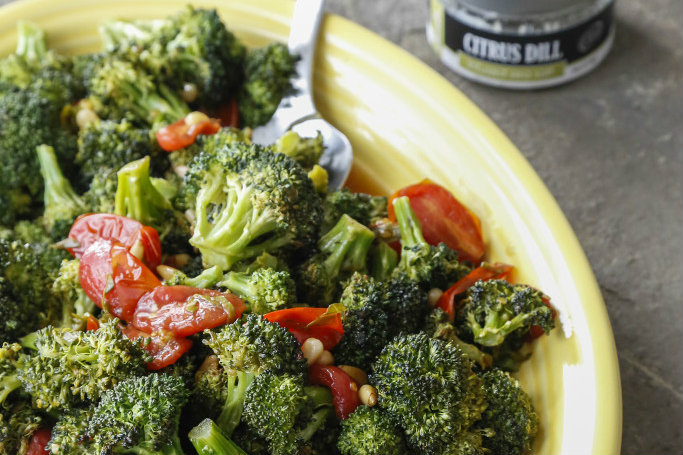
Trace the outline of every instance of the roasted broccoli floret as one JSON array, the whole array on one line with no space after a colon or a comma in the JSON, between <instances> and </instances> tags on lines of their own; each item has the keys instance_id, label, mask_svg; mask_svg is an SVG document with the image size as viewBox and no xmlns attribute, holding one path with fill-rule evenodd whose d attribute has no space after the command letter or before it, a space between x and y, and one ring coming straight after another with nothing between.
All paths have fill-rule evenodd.
<instances>
[{"instance_id":1,"label":"roasted broccoli floret","mask_svg":"<svg viewBox=\"0 0 683 455\"><path fill-rule=\"evenodd\" d=\"M240 90L238 98L239 111L242 124L254 127L264 124L271 118L283 97L291 88L290 78L294 73L294 67L297 57L290 54L286 46L280 43L273 43L264 47L252 50L247 55L245 62L245 80Z\"/></svg>"},{"instance_id":2,"label":"roasted broccoli floret","mask_svg":"<svg viewBox=\"0 0 683 455\"><path fill-rule=\"evenodd\" d=\"M379 406L390 414L404 431L412 449L426 454L465 453L449 450L450 446L463 439L468 440L469 427L479 418L486 405L481 387L481 379L472 372L470 359L457 346L439 339L434 339L423 333L409 335L400 335L387 345L375 361L370 381L377 389Z\"/></svg>"},{"instance_id":3,"label":"roasted broccoli floret","mask_svg":"<svg viewBox=\"0 0 683 455\"><path fill-rule=\"evenodd\" d=\"M369 273L372 277L379 281L388 281L392 274L398 263L398 253L383 240L377 240L373 245L369 253L369 263L368 267Z\"/></svg>"},{"instance_id":4,"label":"roasted broccoli floret","mask_svg":"<svg viewBox=\"0 0 683 455\"><path fill-rule=\"evenodd\" d=\"M202 421L189 432L188 436L197 451L199 455L247 455L247 453L237 446L230 438L223 434L219 427L212 420L207 418Z\"/></svg>"},{"instance_id":5,"label":"roasted broccoli floret","mask_svg":"<svg viewBox=\"0 0 683 455\"><path fill-rule=\"evenodd\" d=\"M103 169L116 171L127 163L149 156L152 157L151 166L151 174L162 176L169 164L165 153L160 148L148 129L135 127L132 123L124 119L120 122L108 121L92 122L79 131L78 144L78 151L75 158L80 167L81 176L84 181L89 183L94 177L102 173Z\"/></svg>"},{"instance_id":6,"label":"roasted broccoli floret","mask_svg":"<svg viewBox=\"0 0 683 455\"><path fill-rule=\"evenodd\" d=\"M154 82L151 76L129 62L112 57L99 62L93 70L87 85L89 90L89 101L100 118L117 121L127 119L137 126L157 128L165 124L172 123L186 116L189 112L189 106L164 84Z\"/></svg>"},{"instance_id":7,"label":"roasted broccoli floret","mask_svg":"<svg viewBox=\"0 0 683 455\"><path fill-rule=\"evenodd\" d=\"M257 314L264 314L274 311L291 307L296 303L296 290L294 281L288 271L278 271L270 267L258 268L253 273L232 271L226 273L218 285L226 288L238 295L245 303L247 307L245 311Z\"/></svg>"},{"instance_id":8,"label":"roasted broccoli floret","mask_svg":"<svg viewBox=\"0 0 683 455\"><path fill-rule=\"evenodd\" d=\"M365 226L369 226L376 220L387 217L387 198L383 196L374 196L363 193L355 193L345 188L340 190L329 193L326 197L324 205L323 222L321 228L321 232L326 232L334 226L342 215L346 214Z\"/></svg>"},{"instance_id":9,"label":"roasted broccoli floret","mask_svg":"<svg viewBox=\"0 0 683 455\"><path fill-rule=\"evenodd\" d=\"M294 131L290 130L278 139L272 146L273 151L277 153L283 153L296 161L304 168L309 170L319 162L324 150L323 139L319 131L316 137L304 138Z\"/></svg>"},{"instance_id":10,"label":"roasted broccoli floret","mask_svg":"<svg viewBox=\"0 0 683 455\"><path fill-rule=\"evenodd\" d=\"M34 311L43 309L39 302L34 302L31 307L26 308L20 303L23 301L16 297L17 293L9 282L0 275L0 342L9 342L16 341L20 336L25 335L27 331L35 330L40 326L42 318L40 313ZM2 248L2 244L0 244L0 249Z\"/></svg>"},{"instance_id":11,"label":"roasted broccoli floret","mask_svg":"<svg viewBox=\"0 0 683 455\"><path fill-rule=\"evenodd\" d=\"M346 283L339 302L344 306L345 310L342 314L342 321L344 334L339 343L334 349L333 353L336 363L351 365L367 370L372 362L388 341L388 316L384 311L382 299L382 285L366 275L355 272Z\"/></svg>"},{"instance_id":12,"label":"roasted broccoli floret","mask_svg":"<svg viewBox=\"0 0 683 455\"><path fill-rule=\"evenodd\" d=\"M471 360L475 362L483 369L490 368L493 361L491 355L480 350L473 344L467 343L458 337L458 331L454 325L450 322L447 313L438 308L431 311L425 320L425 324L423 330L429 335L452 343L458 346Z\"/></svg>"},{"instance_id":13,"label":"roasted broccoli floret","mask_svg":"<svg viewBox=\"0 0 683 455\"><path fill-rule=\"evenodd\" d=\"M18 370L23 367L26 357L22 352L22 346L17 343L5 343L0 346L0 405L4 404L9 395L14 391L21 387L21 383L18 377Z\"/></svg>"},{"instance_id":14,"label":"roasted broccoli floret","mask_svg":"<svg viewBox=\"0 0 683 455\"><path fill-rule=\"evenodd\" d=\"M318 246L319 252L313 256L300 267L299 272L298 282L302 300L313 306L326 306L338 295L340 287L339 282L354 272L362 272L366 270L367 255L375 236L372 231L347 215L343 215L334 227L319 239Z\"/></svg>"},{"instance_id":15,"label":"roasted broccoli floret","mask_svg":"<svg viewBox=\"0 0 683 455\"><path fill-rule=\"evenodd\" d=\"M55 242L66 238L75 219L86 211L86 205L73 189L69 181L63 175L52 146L40 145L36 149L40 166L40 171L44 181L44 202L43 223L47 232Z\"/></svg>"},{"instance_id":16,"label":"roasted broccoli floret","mask_svg":"<svg viewBox=\"0 0 683 455\"><path fill-rule=\"evenodd\" d=\"M304 386L303 376L265 373L256 377L249 386L246 393L243 417L250 430L266 441L270 452L274 455L293 455L302 453L317 431L323 428L328 420L334 413L332 406L332 396L328 389L314 386Z\"/></svg>"},{"instance_id":17,"label":"roasted broccoli floret","mask_svg":"<svg viewBox=\"0 0 683 455\"><path fill-rule=\"evenodd\" d=\"M208 269L204 270L198 275L194 277L188 277L186 274L179 270L174 273L171 278L164 280L163 284L167 286L181 285L195 287L193 288L208 289L213 288L223 277L223 273L219 267L215 266Z\"/></svg>"},{"instance_id":18,"label":"roasted broccoli floret","mask_svg":"<svg viewBox=\"0 0 683 455\"><path fill-rule=\"evenodd\" d=\"M28 449L30 440L33 434L39 429L43 419L41 415L35 410L31 408L30 402L23 400L16 400L11 403L3 403L0 407L0 455L19 455L26 454Z\"/></svg>"},{"instance_id":19,"label":"roasted broccoli floret","mask_svg":"<svg viewBox=\"0 0 683 455\"><path fill-rule=\"evenodd\" d=\"M95 175L91 181L88 190L81 196L88 209L88 213L114 213L115 197L117 189L118 180L117 169L102 169L100 174Z\"/></svg>"},{"instance_id":20,"label":"roasted broccoli floret","mask_svg":"<svg viewBox=\"0 0 683 455\"><path fill-rule=\"evenodd\" d=\"M51 293L61 306L61 322L53 324L61 327L72 328L81 330L85 328L86 316L95 314L96 306L87 296L81 286L79 273L80 259L71 259L69 260L63 260L57 276L52 286Z\"/></svg>"},{"instance_id":21,"label":"roasted broccoli floret","mask_svg":"<svg viewBox=\"0 0 683 455\"><path fill-rule=\"evenodd\" d=\"M427 301L427 295L419 285L403 274L395 274L389 281L385 283L383 300L384 310L388 316L388 329L390 338L401 333L407 334L417 332L422 326L424 319L430 308Z\"/></svg>"},{"instance_id":22,"label":"roasted broccoli floret","mask_svg":"<svg viewBox=\"0 0 683 455\"><path fill-rule=\"evenodd\" d=\"M139 345L132 342L122 334L118 327L118 320L102 323L97 331L82 332L74 329L48 327L37 332L33 343L36 351L27 360L24 367L19 371L19 378L25 390L32 396L34 407L47 411L57 409L73 407L85 401L95 401L107 390L130 376L143 374L148 357ZM47 376L50 380L44 381Z\"/></svg>"},{"instance_id":23,"label":"roasted broccoli floret","mask_svg":"<svg viewBox=\"0 0 683 455\"><path fill-rule=\"evenodd\" d=\"M237 143L230 143L213 153L203 151L192 163L194 184L200 180L195 206L196 224L190 243L199 249L206 265L217 265L226 271L237 261L258 256L264 252L273 252L283 249L289 251L310 247L315 241L317 235L321 209L321 202L305 172L296 162L281 154L275 154L260 146Z\"/></svg>"},{"instance_id":24,"label":"roasted broccoli floret","mask_svg":"<svg viewBox=\"0 0 683 455\"><path fill-rule=\"evenodd\" d=\"M190 236L190 226L183 214L176 211L171 203L157 188L149 173L150 159L147 155L146 157L127 164L118 171L118 183L115 200L115 213L130 218L137 220L146 225L153 226L158 232L165 252L178 253L186 251L190 248L187 243Z\"/></svg>"},{"instance_id":25,"label":"roasted broccoli floret","mask_svg":"<svg viewBox=\"0 0 683 455\"><path fill-rule=\"evenodd\" d=\"M217 356L227 378L209 368L204 374L209 373L213 376L204 385L215 399L225 399L216 421L219 426L229 437L240 422L245 394L248 386L255 376L268 372L301 375L306 371L306 364L298 343L294 337L288 330L257 315L250 314L216 332L208 332L208 337L205 341Z\"/></svg>"},{"instance_id":26,"label":"roasted broccoli floret","mask_svg":"<svg viewBox=\"0 0 683 455\"><path fill-rule=\"evenodd\" d=\"M500 370L496 369L485 372L482 376L484 393L488 402L488 406L482 415L481 421L476 425L484 430L483 446L493 455L498 455L528 452L538 431L539 419L528 395L520 386L518 382L507 373Z\"/></svg>"},{"instance_id":27,"label":"roasted broccoli floret","mask_svg":"<svg viewBox=\"0 0 683 455\"><path fill-rule=\"evenodd\" d=\"M475 343L490 347L501 345L510 334L525 334L532 325L538 325L547 333L554 328L554 321L551 309L544 304L542 293L529 286L520 284L512 284L504 280L490 280L477 282L467 290L466 298L458 314L457 318L470 333Z\"/></svg>"},{"instance_id":28,"label":"roasted broccoli floret","mask_svg":"<svg viewBox=\"0 0 683 455\"><path fill-rule=\"evenodd\" d=\"M87 407L85 408L75 408L61 413L51 431L51 437L47 445L48 452L54 454L85 455L91 454L91 442L87 432L89 423L94 411L94 407Z\"/></svg>"},{"instance_id":29,"label":"roasted broccoli floret","mask_svg":"<svg viewBox=\"0 0 683 455\"><path fill-rule=\"evenodd\" d=\"M237 90L243 79L243 63L246 51L244 46L228 31L215 10L202 9L189 6L178 14L165 20L143 21L111 21L106 23L99 29L106 49L122 57L141 64L158 80L162 81L177 90L184 89L188 102L195 102L201 106L214 107L228 100Z\"/></svg>"},{"instance_id":30,"label":"roasted broccoli floret","mask_svg":"<svg viewBox=\"0 0 683 455\"><path fill-rule=\"evenodd\" d=\"M342 455L408 455L405 438L400 428L394 424L388 414L378 408L361 405L345 420L341 424L341 431L337 444Z\"/></svg>"},{"instance_id":31,"label":"roasted broccoli floret","mask_svg":"<svg viewBox=\"0 0 683 455\"><path fill-rule=\"evenodd\" d=\"M426 290L437 288L445 290L469 272L469 268L458 261L457 253L449 248L444 242L434 247L427 243L422 234L422 228L419 220L410 206L409 200L406 196L393 199L393 205L401 233L401 255L399 266L394 273L404 274L421 285Z\"/></svg>"},{"instance_id":32,"label":"roasted broccoli floret","mask_svg":"<svg viewBox=\"0 0 683 455\"><path fill-rule=\"evenodd\" d=\"M178 433L180 412L187 400L188 392L181 378L163 374L149 374L151 375L125 379L103 394L93 413L88 426L88 434L92 439L92 453L99 455L113 455L133 453L143 455L184 455Z\"/></svg>"}]
</instances>

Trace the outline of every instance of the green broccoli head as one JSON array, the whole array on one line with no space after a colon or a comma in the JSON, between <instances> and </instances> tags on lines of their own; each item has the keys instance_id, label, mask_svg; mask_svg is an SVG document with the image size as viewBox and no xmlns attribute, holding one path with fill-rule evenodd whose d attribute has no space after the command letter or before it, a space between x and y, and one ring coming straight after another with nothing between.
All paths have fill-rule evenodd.
<instances>
[{"instance_id":1,"label":"green broccoli head","mask_svg":"<svg viewBox=\"0 0 683 455\"><path fill-rule=\"evenodd\" d=\"M114 387L103 394L93 413L89 423L87 433L92 439L92 453L103 455L125 453L183 455L178 434L179 420L180 413L188 398L188 392L181 378L169 375L153 373L147 376L130 377L120 382Z\"/></svg>"},{"instance_id":2,"label":"green broccoli head","mask_svg":"<svg viewBox=\"0 0 683 455\"><path fill-rule=\"evenodd\" d=\"M272 43L264 47L252 50L247 54L244 66L245 79L238 96L238 105L242 124L254 127L264 124L271 118L283 97L291 88L290 78L294 73L297 57L290 54L286 46L280 43Z\"/></svg>"},{"instance_id":3,"label":"green broccoli head","mask_svg":"<svg viewBox=\"0 0 683 455\"><path fill-rule=\"evenodd\" d=\"M458 335L458 330L450 321L447 313L438 308L431 311L425 319L424 327L421 329L426 333L432 337L441 339L452 343L460 348L470 359L478 364L481 369L491 368L493 360L491 355L478 349L475 345L464 342Z\"/></svg>"},{"instance_id":4,"label":"green broccoli head","mask_svg":"<svg viewBox=\"0 0 683 455\"><path fill-rule=\"evenodd\" d=\"M538 431L539 420L530 398L517 381L504 371L493 369L482 374L483 386L488 406L482 415L482 419L477 425L487 431L483 440L483 446L493 455L499 455L515 453L525 453L529 451Z\"/></svg>"},{"instance_id":5,"label":"green broccoli head","mask_svg":"<svg viewBox=\"0 0 683 455\"><path fill-rule=\"evenodd\" d=\"M80 215L86 212L86 206L82 199L75 193L69 181L64 177L58 163L53 147L46 145L40 145L36 149L40 166L40 171L44 181L44 204L43 221L46 231L55 242L66 238L75 219Z\"/></svg>"},{"instance_id":6,"label":"green broccoli head","mask_svg":"<svg viewBox=\"0 0 683 455\"><path fill-rule=\"evenodd\" d=\"M551 309L543 303L543 294L530 286L518 284L514 285L504 280L491 280L487 281L479 281L468 289L466 298L462 307L458 314L458 319L468 330L477 344L490 347L501 345L510 334L522 334L527 332L531 325L538 325L547 333L554 328L554 321Z\"/></svg>"},{"instance_id":7,"label":"green broccoli head","mask_svg":"<svg viewBox=\"0 0 683 455\"><path fill-rule=\"evenodd\" d=\"M92 453L91 441L87 434L88 427L94 411L94 407L86 407L84 408L74 408L61 413L51 431L51 437L47 445L48 452L54 454L87 455Z\"/></svg>"},{"instance_id":8,"label":"green broccoli head","mask_svg":"<svg viewBox=\"0 0 683 455\"><path fill-rule=\"evenodd\" d=\"M323 221L321 228L321 232L326 232L334 226L342 215L346 214L366 226L370 226L374 220L387 217L387 198L383 196L374 196L363 193L355 193L345 188L329 193L326 197L324 205Z\"/></svg>"},{"instance_id":9,"label":"green broccoli head","mask_svg":"<svg viewBox=\"0 0 683 455\"><path fill-rule=\"evenodd\" d=\"M59 270L58 275L52 286L51 292L61 307L61 321L56 326L83 330L85 327L85 320L88 315L94 315L97 306L87 296L81 286L79 273L80 259L63 260Z\"/></svg>"},{"instance_id":10,"label":"green broccoli head","mask_svg":"<svg viewBox=\"0 0 683 455\"><path fill-rule=\"evenodd\" d=\"M118 327L118 319L101 324L97 331L82 332L74 329L48 327L37 332L34 343L36 352L27 359L25 366L19 372L19 377L25 390L32 396L34 407L47 411L73 407L85 401L95 401L108 389L130 376L143 374L145 370L145 363L149 360L148 356L139 345L132 342L121 333ZM51 381L45 382L44 377L50 377Z\"/></svg>"},{"instance_id":11,"label":"green broccoli head","mask_svg":"<svg viewBox=\"0 0 683 455\"><path fill-rule=\"evenodd\" d=\"M244 272L228 271L218 285L224 287L237 294L246 304L246 311L257 314L265 314L273 311L293 307L296 303L296 290L294 281L288 271L279 271L269 267L256 269L253 273Z\"/></svg>"},{"instance_id":12,"label":"green broccoli head","mask_svg":"<svg viewBox=\"0 0 683 455\"><path fill-rule=\"evenodd\" d=\"M218 357L222 366L229 372L234 371L242 371L258 375L266 371L281 373L303 374L306 368L306 364L297 341L289 331L278 324L270 322L255 314L250 314L216 331L208 331L208 337L205 341Z\"/></svg>"},{"instance_id":13,"label":"green broccoli head","mask_svg":"<svg viewBox=\"0 0 683 455\"><path fill-rule=\"evenodd\" d=\"M80 167L80 171L83 179L88 182L98 175L102 173L102 169L119 169L127 163L149 156L153 158L151 171L153 175L162 175L168 166L166 155L160 148L149 130L145 128L137 128L130 122L125 119L119 122L109 121L92 122L79 131L78 144L78 151L75 158L76 162Z\"/></svg>"},{"instance_id":14,"label":"green broccoli head","mask_svg":"<svg viewBox=\"0 0 683 455\"><path fill-rule=\"evenodd\" d=\"M3 403L0 407L0 454L7 455L26 454L32 436L39 428L44 419L37 411L31 408L30 402L23 400L15 400L10 403Z\"/></svg>"},{"instance_id":15,"label":"green broccoli head","mask_svg":"<svg viewBox=\"0 0 683 455\"><path fill-rule=\"evenodd\" d=\"M471 270L464 264L460 263L456 252L452 250L444 243L434 246L427 243L422 234L422 228L419 220L410 206L409 200L406 196L393 199L393 204L401 234L401 243L402 251L399 266L394 272L405 274L411 279L420 283L424 290L428 290L433 288L446 289L467 274Z\"/></svg>"},{"instance_id":16,"label":"green broccoli head","mask_svg":"<svg viewBox=\"0 0 683 455\"><path fill-rule=\"evenodd\" d=\"M400 428L396 426L385 412L375 407L359 406L348 418L341 423L341 432L338 439L337 446L342 455L405 455L409 453L406 445L405 438Z\"/></svg>"},{"instance_id":17,"label":"green broccoli head","mask_svg":"<svg viewBox=\"0 0 683 455\"><path fill-rule=\"evenodd\" d=\"M101 173L95 175L91 181L88 189L81 197L87 208L87 213L114 213L115 199L117 189L118 181L117 169L101 169Z\"/></svg>"},{"instance_id":18,"label":"green broccoli head","mask_svg":"<svg viewBox=\"0 0 683 455\"><path fill-rule=\"evenodd\" d=\"M24 300L16 297L16 292L11 284L4 278L0 276L0 342L12 342L17 340L28 331L36 330L40 326L42 318L40 313L29 311L20 303ZM32 309L38 309L42 310L41 305L35 303Z\"/></svg>"},{"instance_id":19,"label":"green broccoli head","mask_svg":"<svg viewBox=\"0 0 683 455\"><path fill-rule=\"evenodd\" d=\"M321 209L321 202L304 170L291 159L281 154L273 154L261 146L232 143L213 153L203 152L192 162L193 176L186 184L195 186L198 176L201 180L195 204L196 224L190 243L199 249L205 265L217 265L226 270L238 261L256 257L265 252L290 251L312 246L317 236Z\"/></svg>"},{"instance_id":20,"label":"green broccoli head","mask_svg":"<svg viewBox=\"0 0 683 455\"><path fill-rule=\"evenodd\" d=\"M384 348L373 365L370 380L377 389L379 406L391 414L405 433L408 441L412 448L426 454L444 454L448 447L456 442L460 434L465 431L477 420L486 406L481 388L481 380L472 372L470 359L456 346L440 339L434 339L423 333L409 335L399 335Z\"/></svg>"},{"instance_id":21,"label":"green broccoli head","mask_svg":"<svg viewBox=\"0 0 683 455\"><path fill-rule=\"evenodd\" d=\"M320 238L318 242L318 253L302 264L298 271L298 282L302 300L314 306L325 306L331 303L338 295L340 287L339 283L349 276L354 272L362 272L366 271L367 255L375 236L372 231L347 215L343 215L334 227Z\"/></svg>"},{"instance_id":22,"label":"green broccoli head","mask_svg":"<svg viewBox=\"0 0 683 455\"><path fill-rule=\"evenodd\" d=\"M401 333L414 333L420 330L423 320L430 308L427 299L427 294L417 283L409 278L404 274L397 273L385 284L383 298L384 310L388 316L388 322L389 336L392 337Z\"/></svg>"},{"instance_id":23,"label":"green broccoli head","mask_svg":"<svg viewBox=\"0 0 683 455\"><path fill-rule=\"evenodd\" d=\"M388 316L385 312L382 305L382 285L366 275L355 272L346 283L340 301L345 308L342 318L344 334L339 343L334 349L333 353L336 363L351 365L367 370L372 362L388 341Z\"/></svg>"},{"instance_id":24,"label":"green broccoli head","mask_svg":"<svg viewBox=\"0 0 683 455\"><path fill-rule=\"evenodd\" d=\"M110 120L119 121L126 119L137 126L158 128L162 125L172 123L185 117L189 112L189 108L185 102L163 84L155 82L151 76L131 63L114 57L101 60L93 69L87 85L89 89L89 100L99 117Z\"/></svg>"},{"instance_id":25,"label":"green broccoli head","mask_svg":"<svg viewBox=\"0 0 683 455\"><path fill-rule=\"evenodd\" d=\"M332 397L328 389L317 387L305 387L302 375L279 375L266 373L256 377L246 391L243 418L250 430L267 442L269 451L274 455L281 455L302 453L317 431L321 430L333 414Z\"/></svg>"},{"instance_id":26,"label":"green broccoli head","mask_svg":"<svg viewBox=\"0 0 683 455\"><path fill-rule=\"evenodd\" d=\"M18 378L18 370L22 368L26 359L25 355L22 351L22 346L17 343L11 343L4 342L0 347L0 405L4 404L10 394L21 387L21 383Z\"/></svg>"},{"instance_id":27,"label":"green broccoli head","mask_svg":"<svg viewBox=\"0 0 683 455\"><path fill-rule=\"evenodd\" d=\"M314 165L318 164L323 153L324 149L322 134L319 131L316 137L304 138L294 131L290 130L282 136L271 146L273 151L277 153L282 153L293 159L303 167L308 170L312 169Z\"/></svg>"}]
</instances>

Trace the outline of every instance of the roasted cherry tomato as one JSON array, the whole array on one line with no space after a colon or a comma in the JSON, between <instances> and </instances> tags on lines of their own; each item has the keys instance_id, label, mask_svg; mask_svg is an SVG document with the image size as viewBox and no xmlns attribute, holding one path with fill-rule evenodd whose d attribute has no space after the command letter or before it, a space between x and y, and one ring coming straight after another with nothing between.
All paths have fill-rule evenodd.
<instances>
[{"instance_id":1,"label":"roasted cherry tomato","mask_svg":"<svg viewBox=\"0 0 683 455\"><path fill-rule=\"evenodd\" d=\"M132 324L138 329L148 333L156 333L162 331L171 333L177 337L184 337L231 322L239 318L244 310L245 306L242 300L234 294L207 289L199 289L187 286L160 286L143 296L137 304ZM225 297L232 308L227 308L212 301L210 297Z\"/></svg>"},{"instance_id":2,"label":"roasted cherry tomato","mask_svg":"<svg viewBox=\"0 0 683 455\"><path fill-rule=\"evenodd\" d=\"M219 120L213 119L209 119L188 125L185 117L170 125L162 128L157 131L156 138L159 145L165 151L170 152L178 150L193 144L199 134L207 135L217 134L221 126Z\"/></svg>"},{"instance_id":3,"label":"roasted cherry tomato","mask_svg":"<svg viewBox=\"0 0 683 455\"><path fill-rule=\"evenodd\" d=\"M26 453L26 455L49 455L50 451L46 448L51 438L51 430L44 428L40 428L31 436Z\"/></svg>"},{"instance_id":4,"label":"roasted cherry tomato","mask_svg":"<svg viewBox=\"0 0 683 455\"><path fill-rule=\"evenodd\" d=\"M531 342L545 334L543 328L537 325L532 325L527 333L525 337L525 342ZM543 296L542 301L547 307L551 309L553 318L556 318L557 314L557 311L550 302L550 298L547 296Z\"/></svg>"},{"instance_id":5,"label":"roasted cherry tomato","mask_svg":"<svg viewBox=\"0 0 683 455\"><path fill-rule=\"evenodd\" d=\"M485 263L470 272L442 294L437 303L437 307L441 308L448 314L451 321L453 321L458 308L455 307L455 298L466 291L470 287L480 280L486 281L493 279L505 279L509 277L513 270L513 266L502 263Z\"/></svg>"},{"instance_id":6,"label":"roasted cherry tomato","mask_svg":"<svg viewBox=\"0 0 683 455\"><path fill-rule=\"evenodd\" d=\"M409 197L411 207L422 224L422 230L425 240L432 245L436 245L440 242L444 242L452 249L458 252L460 259L478 264L482 259L485 251L479 219L464 206L446 189L428 180L424 180L420 183L403 188L392 195L388 203L388 214L391 221L396 221L392 203L395 198L405 196Z\"/></svg>"},{"instance_id":7,"label":"roasted cherry tomato","mask_svg":"<svg viewBox=\"0 0 683 455\"><path fill-rule=\"evenodd\" d=\"M314 321L327 312L326 308L297 307L293 308L280 310L266 314L263 317L271 322L275 322L289 330L302 345L307 338L316 338L320 340L326 350L330 350L338 344L344 332L341 320L341 315L338 313L325 320L323 324L309 325Z\"/></svg>"},{"instance_id":8,"label":"roasted cherry tomato","mask_svg":"<svg viewBox=\"0 0 683 455\"><path fill-rule=\"evenodd\" d=\"M315 385L323 385L329 388L333 396L333 402L336 414L339 420L345 420L358 407L359 403L357 384L354 390L350 376L340 368L332 366L322 366L318 364L310 365L308 372L308 377L310 382Z\"/></svg>"},{"instance_id":9,"label":"roasted cherry tomato","mask_svg":"<svg viewBox=\"0 0 683 455\"><path fill-rule=\"evenodd\" d=\"M192 340L176 337L170 334L161 334L153 336L147 333L138 330L131 326L121 327L121 332L131 340L134 341L141 337L145 338L143 345L144 349L152 356L152 360L147 363L147 370L158 370L175 363L185 352L189 351L192 346Z\"/></svg>"},{"instance_id":10,"label":"roasted cherry tomato","mask_svg":"<svg viewBox=\"0 0 683 455\"><path fill-rule=\"evenodd\" d=\"M69 238L77 242L78 246L67 249L74 257L79 258L83 255L86 249L97 240L108 240L132 248L139 240L142 244L144 255L144 261L150 268L155 269L161 262L161 246L159 236L156 230L135 220L118 215L102 213L80 215L74 223L69 233Z\"/></svg>"},{"instance_id":11,"label":"roasted cherry tomato","mask_svg":"<svg viewBox=\"0 0 683 455\"><path fill-rule=\"evenodd\" d=\"M131 322L138 300L145 294L162 284L151 271L122 245L113 245L110 241L100 240L90 246L81 257L79 272L81 285L87 296L101 308L103 297L111 314L120 319L127 322Z\"/></svg>"},{"instance_id":12,"label":"roasted cherry tomato","mask_svg":"<svg viewBox=\"0 0 683 455\"><path fill-rule=\"evenodd\" d=\"M94 316L90 315L87 317L86 326L86 331L95 331L99 329L99 321Z\"/></svg>"}]
</instances>

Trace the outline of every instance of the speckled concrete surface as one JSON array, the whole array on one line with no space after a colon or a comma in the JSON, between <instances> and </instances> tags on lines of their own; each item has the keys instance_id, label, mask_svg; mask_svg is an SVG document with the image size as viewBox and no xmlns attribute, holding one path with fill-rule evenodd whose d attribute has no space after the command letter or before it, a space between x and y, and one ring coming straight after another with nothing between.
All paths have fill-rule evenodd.
<instances>
[{"instance_id":1,"label":"speckled concrete surface","mask_svg":"<svg viewBox=\"0 0 683 455\"><path fill-rule=\"evenodd\" d=\"M428 11L427 1L405 0L328 0L328 10L354 20L406 49L441 73L479 105L506 133L536 169L564 210L591 262L606 301L618 348L623 391L623 454L683 454L683 266L683 37L681 26L683 4L678 0L617 0L617 35L612 53L598 69L581 80L559 88L528 92L512 92L484 87L459 78L442 65L427 44L423 33Z\"/></svg>"},{"instance_id":2,"label":"speckled concrete surface","mask_svg":"<svg viewBox=\"0 0 683 455\"><path fill-rule=\"evenodd\" d=\"M581 80L559 88L532 92L509 92L485 87L460 79L441 64L425 42L424 29L428 9L426 0L328 0L327 11L350 18L396 43L440 72L478 104L512 139L547 184L567 216L587 254L603 292L615 334L621 370L624 409L623 454L683 454L683 259L683 37L681 25L683 3L678 0L617 0L617 32L614 49L602 66Z\"/></svg>"}]
</instances>

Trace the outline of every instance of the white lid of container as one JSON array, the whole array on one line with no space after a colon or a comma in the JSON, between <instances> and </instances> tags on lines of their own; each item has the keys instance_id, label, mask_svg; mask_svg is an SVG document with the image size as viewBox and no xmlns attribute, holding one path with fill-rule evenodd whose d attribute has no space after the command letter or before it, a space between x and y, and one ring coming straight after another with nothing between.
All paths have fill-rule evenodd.
<instances>
[{"instance_id":1,"label":"white lid of container","mask_svg":"<svg viewBox=\"0 0 683 455\"><path fill-rule=\"evenodd\" d=\"M539 14L557 13L557 12L577 9L579 10L595 3L595 0L460 0L461 4L478 11L483 14L495 12L499 14L511 16L519 16ZM443 3L452 3L447 0Z\"/></svg>"}]
</instances>

